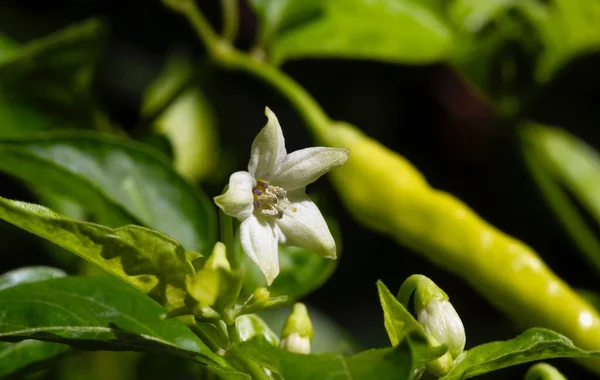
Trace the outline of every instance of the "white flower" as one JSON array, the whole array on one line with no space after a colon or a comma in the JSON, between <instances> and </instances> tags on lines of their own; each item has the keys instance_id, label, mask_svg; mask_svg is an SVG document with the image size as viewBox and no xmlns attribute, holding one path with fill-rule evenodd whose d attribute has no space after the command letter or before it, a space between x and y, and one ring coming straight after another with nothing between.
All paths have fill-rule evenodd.
<instances>
[{"instance_id":1,"label":"white flower","mask_svg":"<svg viewBox=\"0 0 600 380\"><path fill-rule=\"evenodd\" d=\"M215 197L216 204L228 215L235 217L241 221L240 232L242 246L245 252L260 268L270 285L279 273L278 252L278 243L301 247L331 259L336 259L336 248L334 240L322 215L316 206L305 193L306 186L334 168L342 165L347 159L350 151L346 149L321 147L306 148L287 154L282 130L274 113L267 107L265 111L268 121L253 141L248 170L234 173L230 177L228 190L222 195Z\"/></svg>"},{"instance_id":2,"label":"white flower","mask_svg":"<svg viewBox=\"0 0 600 380\"><path fill-rule=\"evenodd\" d=\"M425 307L417 312L417 317L418 321L423 327L426 333L434 337L439 343L448 345L448 351L454 359L464 350L466 339L464 326L458 314L452 305L448 300L442 300L434 299L427 303Z\"/></svg>"}]
</instances>

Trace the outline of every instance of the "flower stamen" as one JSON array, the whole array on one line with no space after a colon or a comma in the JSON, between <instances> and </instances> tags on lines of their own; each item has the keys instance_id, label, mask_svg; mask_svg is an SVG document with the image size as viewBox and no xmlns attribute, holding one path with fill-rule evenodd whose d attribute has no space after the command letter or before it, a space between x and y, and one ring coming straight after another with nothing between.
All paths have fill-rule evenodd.
<instances>
[{"instance_id":1,"label":"flower stamen","mask_svg":"<svg viewBox=\"0 0 600 380\"><path fill-rule=\"evenodd\" d=\"M283 216L285 211L290 204L289 200L287 198L287 192L283 189L277 186L273 186L264 181L259 180L256 185L252 190L254 199L253 204L256 209L263 215L276 217L280 220Z\"/></svg>"}]
</instances>

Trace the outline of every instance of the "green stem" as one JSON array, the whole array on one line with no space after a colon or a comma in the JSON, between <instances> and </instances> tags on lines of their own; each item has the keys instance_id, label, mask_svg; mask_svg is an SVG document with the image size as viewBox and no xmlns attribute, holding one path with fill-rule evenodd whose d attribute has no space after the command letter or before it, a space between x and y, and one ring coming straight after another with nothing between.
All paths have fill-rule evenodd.
<instances>
[{"instance_id":1,"label":"green stem","mask_svg":"<svg viewBox=\"0 0 600 380\"><path fill-rule=\"evenodd\" d=\"M232 323L227 325L227 332L231 343L233 344L237 344L241 343L241 339L235 323L235 322Z\"/></svg>"},{"instance_id":2,"label":"green stem","mask_svg":"<svg viewBox=\"0 0 600 380\"><path fill-rule=\"evenodd\" d=\"M253 379L258 380L270 380L269 378L259 364L245 357L241 356L235 355L235 350L234 346L241 343L241 338L237 329L235 322L227 325L227 330L234 354L235 359L250 373Z\"/></svg>"},{"instance_id":3,"label":"green stem","mask_svg":"<svg viewBox=\"0 0 600 380\"><path fill-rule=\"evenodd\" d=\"M245 357L237 357L237 359L246 369L251 375L254 380L272 380L265 373L259 364Z\"/></svg>"},{"instance_id":4,"label":"green stem","mask_svg":"<svg viewBox=\"0 0 600 380\"><path fill-rule=\"evenodd\" d=\"M204 343L210 348L212 352L219 354L225 350L221 347L208 336L200 327L195 324L189 326L194 334Z\"/></svg>"},{"instance_id":5,"label":"green stem","mask_svg":"<svg viewBox=\"0 0 600 380\"><path fill-rule=\"evenodd\" d=\"M425 276L416 274L408 277L400 287L397 297L398 301L409 311L409 303L411 295L416 292L413 303L415 306L415 310L420 310L425 307L427 303L434 299L448 299L447 295L430 279Z\"/></svg>"},{"instance_id":6,"label":"green stem","mask_svg":"<svg viewBox=\"0 0 600 380\"><path fill-rule=\"evenodd\" d=\"M223 17L223 30L222 35L224 39L231 43L235 40L238 31L239 15L238 4L238 0L221 0L222 13Z\"/></svg>"},{"instance_id":7,"label":"green stem","mask_svg":"<svg viewBox=\"0 0 600 380\"><path fill-rule=\"evenodd\" d=\"M234 247L233 246L234 242L233 233L233 222L232 217L228 216L221 209L219 212L220 229L221 239L226 248L226 255L232 269L237 268L237 263L235 259Z\"/></svg>"},{"instance_id":8,"label":"green stem","mask_svg":"<svg viewBox=\"0 0 600 380\"><path fill-rule=\"evenodd\" d=\"M304 88L283 72L272 66L254 59L249 55L233 48L227 41L219 40L199 9L192 0L163 0L165 4L186 16L200 39L204 43L211 58L220 66L226 69L241 70L261 79L283 94L293 105L303 118L313 133L318 137L323 136L330 125L331 121L317 102Z\"/></svg>"}]
</instances>

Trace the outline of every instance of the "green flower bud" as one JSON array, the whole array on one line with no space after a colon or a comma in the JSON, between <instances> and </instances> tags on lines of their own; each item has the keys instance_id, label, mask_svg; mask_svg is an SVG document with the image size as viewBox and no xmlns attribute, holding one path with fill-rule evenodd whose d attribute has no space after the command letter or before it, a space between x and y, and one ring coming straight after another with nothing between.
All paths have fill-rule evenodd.
<instances>
[{"instance_id":1,"label":"green flower bud","mask_svg":"<svg viewBox=\"0 0 600 380\"><path fill-rule=\"evenodd\" d=\"M432 337L440 344L447 344L449 352L454 359L463 351L466 341L465 329L461 320L458 314L450 302L448 296L431 280L425 276L419 275L413 275L408 278L402 286L399 292L398 297L401 302L406 305L411 294L414 290L414 304L418 322L422 325L426 333Z\"/></svg>"},{"instance_id":2,"label":"green flower bud","mask_svg":"<svg viewBox=\"0 0 600 380\"><path fill-rule=\"evenodd\" d=\"M286 321L282 330L280 348L290 352L305 354L310 354L310 344L313 334L313 327L305 305L301 303L296 303L293 308L292 312Z\"/></svg>"},{"instance_id":3,"label":"green flower bud","mask_svg":"<svg viewBox=\"0 0 600 380\"><path fill-rule=\"evenodd\" d=\"M237 272L233 272L226 256L226 248L223 243L217 242L214 247L212 254L206 261L201 269L197 271L195 276L187 279L187 289L190 296L203 305L210 306L214 306L216 310L220 312L231 307L235 302L239 294L241 287L241 274Z\"/></svg>"},{"instance_id":4,"label":"green flower bud","mask_svg":"<svg viewBox=\"0 0 600 380\"><path fill-rule=\"evenodd\" d=\"M226 247L222 242L217 242L214 247L211 256L207 260L204 266L204 268L216 270L214 269L221 268L227 271L231 271L231 266L227 258L226 251Z\"/></svg>"}]
</instances>

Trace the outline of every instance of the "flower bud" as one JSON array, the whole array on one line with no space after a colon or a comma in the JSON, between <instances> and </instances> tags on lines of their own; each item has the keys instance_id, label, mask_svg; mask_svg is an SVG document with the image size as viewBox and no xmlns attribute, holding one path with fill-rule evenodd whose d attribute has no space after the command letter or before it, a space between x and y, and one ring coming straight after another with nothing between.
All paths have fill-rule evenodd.
<instances>
[{"instance_id":1,"label":"flower bud","mask_svg":"<svg viewBox=\"0 0 600 380\"><path fill-rule=\"evenodd\" d=\"M310 344L313 334L312 324L305 305L301 303L296 303L293 308L292 312L286 321L283 328L281 336L280 348L290 352L305 354L310 354Z\"/></svg>"},{"instance_id":2,"label":"flower bud","mask_svg":"<svg viewBox=\"0 0 600 380\"><path fill-rule=\"evenodd\" d=\"M187 290L191 297L202 304L209 306L216 306L217 310L221 310L229 307L235 303L241 287L241 275L231 270L231 267L226 255L226 248L223 243L217 242L214 247L212 253L200 270L196 271L196 275L187 279Z\"/></svg>"},{"instance_id":3,"label":"flower bud","mask_svg":"<svg viewBox=\"0 0 600 380\"><path fill-rule=\"evenodd\" d=\"M227 271L231 271L231 266L227 258L226 251L226 247L222 242L217 242L214 247L212 253L205 263L204 268L211 269L216 270L214 269L221 268Z\"/></svg>"},{"instance_id":4,"label":"flower bud","mask_svg":"<svg viewBox=\"0 0 600 380\"><path fill-rule=\"evenodd\" d=\"M448 346L448 351L454 360L464 349L466 339L464 327L458 314L449 301L449 298L444 291L437 286L432 280L425 276L421 275L413 275L405 280L400 289L397 298L406 308L414 292L413 302L418 321L430 338L434 339L436 344L444 344Z\"/></svg>"}]
</instances>

